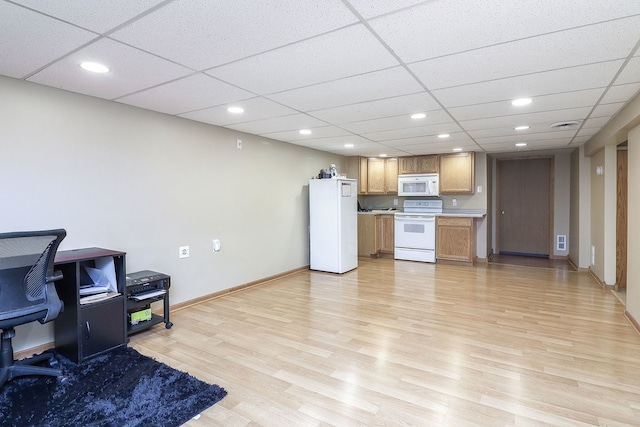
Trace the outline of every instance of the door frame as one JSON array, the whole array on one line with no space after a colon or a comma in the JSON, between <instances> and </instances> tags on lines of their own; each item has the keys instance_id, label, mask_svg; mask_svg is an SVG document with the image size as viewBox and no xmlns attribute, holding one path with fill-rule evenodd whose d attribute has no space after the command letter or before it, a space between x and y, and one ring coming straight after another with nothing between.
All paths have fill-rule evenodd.
<instances>
[{"instance_id":1,"label":"door frame","mask_svg":"<svg viewBox=\"0 0 640 427\"><path fill-rule=\"evenodd\" d=\"M554 202L555 174L555 156L551 155L539 155L535 156L528 156L506 157L496 159L495 201L495 213L496 219L495 223L496 229L494 247L494 253L500 254L500 239L501 235L500 228L500 206L498 206L500 198L500 162L505 161L547 159L549 160L549 233L548 239L549 245L549 259L565 258L563 257L555 257L554 252Z\"/></svg>"}]
</instances>

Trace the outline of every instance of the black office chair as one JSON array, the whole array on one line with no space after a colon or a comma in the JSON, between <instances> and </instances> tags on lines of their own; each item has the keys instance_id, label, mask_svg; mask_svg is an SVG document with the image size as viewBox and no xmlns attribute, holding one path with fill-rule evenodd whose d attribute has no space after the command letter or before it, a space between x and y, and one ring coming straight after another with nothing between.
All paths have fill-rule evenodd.
<instances>
[{"instance_id":1,"label":"black office chair","mask_svg":"<svg viewBox=\"0 0 640 427\"><path fill-rule=\"evenodd\" d=\"M18 376L35 375L61 376L61 370L48 367L32 365L47 360L51 361L52 355L44 354L27 359L15 361L12 340L15 335L15 326L37 321L44 323L55 319L63 307L55 288L54 281L63 278L61 273L54 274L53 268L55 255L59 245L66 235L66 231L62 229L56 230L0 233L0 329L2 330L0 352L0 388L8 381Z\"/></svg>"}]
</instances>

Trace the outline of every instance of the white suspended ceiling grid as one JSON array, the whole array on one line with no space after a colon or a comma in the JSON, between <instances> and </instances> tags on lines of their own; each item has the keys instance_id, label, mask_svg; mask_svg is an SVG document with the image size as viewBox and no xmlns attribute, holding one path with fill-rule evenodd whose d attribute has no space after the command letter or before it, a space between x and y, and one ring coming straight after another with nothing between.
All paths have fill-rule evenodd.
<instances>
[{"instance_id":1,"label":"white suspended ceiling grid","mask_svg":"<svg viewBox=\"0 0 640 427\"><path fill-rule=\"evenodd\" d=\"M590 140L640 89L640 0L575 0L268 0L135 0L0 0L0 74L7 76L342 155L399 156L450 152L453 148L490 153L575 148ZM89 73L78 66L85 61L100 62L110 69L104 74ZM509 101L525 97L533 100L528 106L514 107ZM242 115L227 112L230 105L244 108ZM569 121L576 124L554 128L550 124ZM414 112L427 114L422 120L409 118Z\"/></svg>"}]
</instances>

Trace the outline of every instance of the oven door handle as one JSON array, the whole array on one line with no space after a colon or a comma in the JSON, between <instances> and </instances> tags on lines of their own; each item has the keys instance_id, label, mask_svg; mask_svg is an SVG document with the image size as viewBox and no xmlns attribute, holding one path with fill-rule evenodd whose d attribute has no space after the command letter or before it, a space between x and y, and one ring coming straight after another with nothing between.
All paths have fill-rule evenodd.
<instances>
[{"instance_id":1,"label":"oven door handle","mask_svg":"<svg viewBox=\"0 0 640 427\"><path fill-rule=\"evenodd\" d=\"M435 216L418 216L400 215L396 214L394 219L405 222L407 221L420 222L434 222L435 220Z\"/></svg>"}]
</instances>

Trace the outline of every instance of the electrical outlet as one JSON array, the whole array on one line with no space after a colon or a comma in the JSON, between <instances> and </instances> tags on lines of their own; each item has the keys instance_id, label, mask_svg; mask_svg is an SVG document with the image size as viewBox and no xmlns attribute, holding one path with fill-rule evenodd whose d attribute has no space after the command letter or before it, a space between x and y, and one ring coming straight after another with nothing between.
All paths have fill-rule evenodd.
<instances>
[{"instance_id":1,"label":"electrical outlet","mask_svg":"<svg viewBox=\"0 0 640 427\"><path fill-rule=\"evenodd\" d=\"M179 258L186 258L190 256L190 250L189 246L182 246L180 247L179 248Z\"/></svg>"},{"instance_id":2,"label":"electrical outlet","mask_svg":"<svg viewBox=\"0 0 640 427\"><path fill-rule=\"evenodd\" d=\"M398 199L393 199L393 205L396 206L398 205Z\"/></svg>"},{"instance_id":3,"label":"electrical outlet","mask_svg":"<svg viewBox=\"0 0 640 427\"><path fill-rule=\"evenodd\" d=\"M452 200L452 206L455 207L457 206L457 200L458 199L454 198Z\"/></svg>"},{"instance_id":4,"label":"electrical outlet","mask_svg":"<svg viewBox=\"0 0 640 427\"><path fill-rule=\"evenodd\" d=\"M242 149L242 141L241 139L237 139L236 141L236 145L237 149Z\"/></svg>"}]
</instances>

